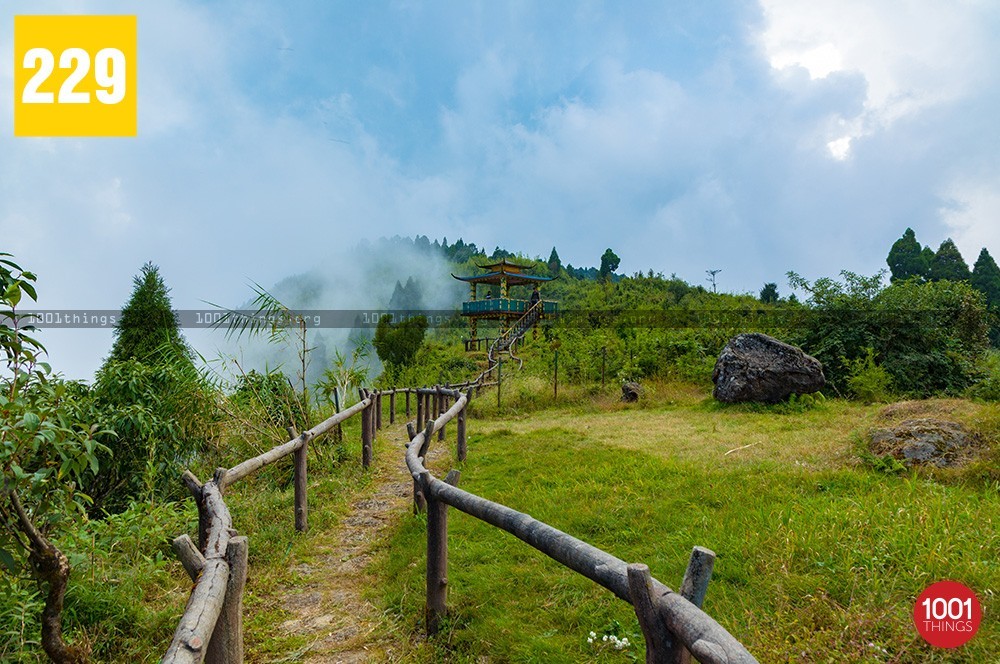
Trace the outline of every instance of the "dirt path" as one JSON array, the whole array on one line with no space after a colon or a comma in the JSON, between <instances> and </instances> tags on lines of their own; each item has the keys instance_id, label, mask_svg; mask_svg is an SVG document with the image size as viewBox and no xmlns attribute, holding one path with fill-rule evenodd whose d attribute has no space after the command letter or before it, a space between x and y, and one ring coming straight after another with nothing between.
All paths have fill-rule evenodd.
<instances>
[{"instance_id":1,"label":"dirt path","mask_svg":"<svg viewBox=\"0 0 1000 664\"><path fill-rule=\"evenodd\" d=\"M412 481L405 466L402 442L406 440L405 427L393 426L382 430L378 435L387 441L380 458L376 457L373 485L353 503L333 536L318 548L314 562L300 564L294 569L302 578L284 602L284 608L294 616L282 625L282 629L307 636L310 645L297 661L313 663L347 664L394 659L398 645L378 639L376 628L385 618L362 594L374 581L370 568L375 550L412 505Z\"/></svg>"}]
</instances>

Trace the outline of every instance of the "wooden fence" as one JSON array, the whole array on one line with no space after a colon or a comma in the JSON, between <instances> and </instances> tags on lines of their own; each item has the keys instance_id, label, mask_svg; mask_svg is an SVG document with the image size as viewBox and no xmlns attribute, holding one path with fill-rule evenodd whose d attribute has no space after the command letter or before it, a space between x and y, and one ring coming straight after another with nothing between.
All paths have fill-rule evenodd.
<instances>
[{"instance_id":1,"label":"wooden fence","mask_svg":"<svg viewBox=\"0 0 1000 664\"><path fill-rule=\"evenodd\" d=\"M451 506L513 535L565 566L599 584L633 606L645 639L648 663L678 663L690 661L691 656L704 664L749 664L757 661L734 637L700 608L710 579L715 554L705 548L695 547L679 592L675 592L652 577L646 564L630 564L527 515L458 488L460 473L454 469L442 480L434 477L423 464L435 431L442 440L446 424L457 418L457 458L462 462L467 454L465 416L472 389L467 392L438 388L433 391L438 397L430 411L436 418L419 409L415 426L409 427L411 439L406 450L406 463L414 481L414 504L417 509L426 509L427 519L426 596L426 625L430 633L436 632L447 612L447 508Z\"/></svg>"},{"instance_id":2,"label":"wooden fence","mask_svg":"<svg viewBox=\"0 0 1000 664\"><path fill-rule=\"evenodd\" d=\"M410 411L410 390L395 390L387 393L362 390L357 404L332 416L300 435L290 428L290 440L268 451L229 468L218 468L212 479L202 484L189 470L181 477L196 501L199 513L199 547L185 534L176 538L171 545L195 584L163 662L184 663L236 664L243 661L242 603L247 571L248 541L233 528L233 520L223 497L226 489L236 482L289 455L293 455L294 521L296 530L303 532L308 529L307 486L307 452L310 443L355 415L361 415L362 465L367 469L372 462L375 432L382 426L382 396L388 393L390 400L390 421L394 420L396 393L406 392L406 412Z\"/></svg>"},{"instance_id":3,"label":"wooden fence","mask_svg":"<svg viewBox=\"0 0 1000 664\"><path fill-rule=\"evenodd\" d=\"M447 511L448 505L514 535L560 563L604 587L633 606L645 638L648 663L687 663L692 655L703 664L748 664L757 662L733 636L700 609L711 575L715 553L695 546L679 592L675 592L652 577L647 566L627 563L529 516L457 488L460 473L452 469L442 482L423 466L434 432L444 441L447 425L455 419L457 458L462 463L467 457L466 421L468 401L487 385L473 381L456 385L374 391L360 390L361 401L299 435L290 428L291 440L229 469L219 467L212 478L203 484L188 470L182 478L197 503L199 514L199 548L185 533L174 540L172 546L195 585L163 662L182 663L238 664L243 661L242 603L247 572L248 540L237 532L222 495L230 485L285 457L293 454L295 528L303 532L308 528L307 487L307 445L353 416L361 414L362 465L367 469L372 462L375 432L382 428L383 396L388 396L389 423L395 423L398 394L405 398L405 411L409 436L405 460L413 479L414 510L427 512L426 622L429 633L436 632L447 612Z\"/></svg>"}]
</instances>

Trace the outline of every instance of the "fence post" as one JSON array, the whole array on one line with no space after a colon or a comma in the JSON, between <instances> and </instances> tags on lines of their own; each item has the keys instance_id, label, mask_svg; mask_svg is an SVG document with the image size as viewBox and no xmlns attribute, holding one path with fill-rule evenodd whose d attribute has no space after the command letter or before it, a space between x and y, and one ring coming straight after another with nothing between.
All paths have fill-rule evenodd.
<instances>
[{"instance_id":1,"label":"fence post","mask_svg":"<svg viewBox=\"0 0 1000 664\"><path fill-rule=\"evenodd\" d=\"M307 441L303 441L302 446L293 453L294 512L295 529L299 532L306 532L308 527L307 522L308 511L307 502ZM294 427L288 426L287 430L292 439L299 437Z\"/></svg>"},{"instance_id":2,"label":"fence post","mask_svg":"<svg viewBox=\"0 0 1000 664\"><path fill-rule=\"evenodd\" d=\"M683 597L699 608L702 608L712 574L716 555L713 551L696 545L692 550L687 568L679 592ZM691 660L691 653L682 645L678 644L675 658L671 664L689 664Z\"/></svg>"},{"instance_id":3,"label":"fence post","mask_svg":"<svg viewBox=\"0 0 1000 664\"><path fill-rule=\"evenodd\" d=\"M395 419L395 403L396 391L394 387L389 394L389 423L394 425Z\"/></svg>"},{"instance_id":4,"label":"fence post","mask_svg":"<svg viewBox=\"0 0 1000 664\"><path fill-rule=\"evenodd\" d=\"M651 576L648 565L635 563L627 565L627 572L630 598L646 643L646 664L671 664L675 661L676 653L671 636L659 614Z\"/></svg>"},{"instance_id":5,"label":"fence post","mask_svg":"<svg viewBox=\"0 0 1000 664\"><path fill-rule=\"evenodd\" d=\"M457 420L457 430L456 434L457 444L457 461L462 462L466 461L467 447L466 415L469 403L471 400L472 389L469 388L466 394L467 402L464 408L458 413Z\"/></svg>"},{"instance_id":6,"label":"fence post","mask_svg":"<svg viewBox=\"0 0 1000 664\"><path fill-rule=\"evenodd\" d=\"M447 392L444 388L439 387L437 388L438 400L438 405L436 417L440 417L447 410L448 396L449 396ZM444 441L446 432L445 431L446 424L443 424L438 433L438 441Z\"/></svg>"},{"instance_id":7,"label":"fence post","mask_svg":"<svg viewBox=\"0 0 1000 664\"><path fill-rule=\"evenodd\" d=\"M335 413L339 413L340 409L339 388L334 386L333 395ZM339 421L336 426L335 435L335 440L338 444L342 442L343 438L341 423Z\"/></svg>"},{"instance_id":8,"label":"fence post","mask_svg":"<svg viewBox=\"0 0 1000 664\"><path fill-rule=\"evenodd\" d=\"M379 389L375 394L375 430L382 430L382 393Z\"/></svg>"},{"instance_id":9,"label":"fence post","mask_svg":"<svg viewBox=\"0 0 1000 664\"><path fill-rule=\"evenodd\" d=\"M248 566L248 539L244 535L230 538L226 552L226 559L230 572L223 606L208 646L204 662L208 664L242 664L244 655L243 648L243 623L242 618L243 598Z\"/></svg>"},{"instance_id":10,"label":"fence post","mask_svg":"<svg viewBox=\"0 0 1000 664\"><path fill-rule=\"evenodd\" d=\"M430 491L430 472L424 471L420 476L421 483L427 503L427 532L426 623L429 636L438 632L441 622L447 614L447 504L434 498ZM451 470L444 481L453 486L457 486L461 474L456 470Z\"/></svg>"},{"instance_id":11,"label":"fence post","mask_svg":"<svg viewBox=\"0 0 1000 664\"><path fill-rule=\"evenodd\" d=\"M415 514L423 512L427 505L426 493L419 477L415 476L413 480L413 489L414 511ZM423 462L424 457L427 452L431 435L433 434L433 423L431 420L424 429L423 434L423 442L417 452L418 457ZM413 444L411 439L411 445Z\"/></svg>"},{"instance_id":12,"label":"fence post","mask_svg":"<svg viewBox=\"0 0 1000 664\"><path fill-rule=\"evenodd\" d=\"M371 412L372 404L371 403L363 409L361 415L362 459L363 469L369 469L372 459L372 423ZM363 401L365 395L363 394Z\"/></svg>"},{"instance_id":13,"label":"fence post","mask_svg":"<svg viewBox=\"0 0 1000 664\"><path fill-rule=\"evenodd\" d=\"M408 421L409 417L410 419L411 411L410 388L406 388L405 395L405 415Z\"/></svg>"},{"instance_id":14,"label":"fence post","mask_svg":"<svg viewBox=\"0 0 1000 664\"><path fill-rule=\"evenodd\" d=\"M424 410L423 405L423 395L420 393L418 388L416 395L416 420L415 425L418 430L422 430L424 425L423 418L423 414Z\"/></svg>"}]
</instances>

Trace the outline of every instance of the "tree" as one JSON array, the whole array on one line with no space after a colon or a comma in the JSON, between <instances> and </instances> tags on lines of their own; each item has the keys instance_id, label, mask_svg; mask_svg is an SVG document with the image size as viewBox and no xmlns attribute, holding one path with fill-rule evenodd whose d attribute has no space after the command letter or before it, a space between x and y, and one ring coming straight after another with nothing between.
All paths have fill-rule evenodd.
<instances>
[{"instance_id":1,"label":"tree","mask_svg":"<svg viewBox=\"0 0 1000 664\"><path fill-rule=\"evenodd\" d=\"M191 352L180 333L178 317L172 309L168 289L160 276L158 267L148 261L141 269L140 274L134 277L134 287L131 297L123 308L114 332L115 340L108 361L112 362L133 359L146 363L155 362L166 352L178 358L191 358Z\"/></svg>"},{"instance_id":2,"label":"tree","mask_svg":"<svg viewBox=\"0 0 1000 664\"><path fill-rule=\"evenodd\" d=\"M969 281L971 277L971 272L954 242L949 237L941 244L930 265L929 277L933 281L947 280L952 281Z\"/></svg>"},{"instance_id":3,"label":"tree","mask_svg":"<svg viewBox=\"0 0 1000 664\"><path fill-rule=\"evenodd\" d=\"M779 292L778 294L777 284L773 282L770 282L765 284L760 293L759 298L762 303L771 304L778 302L779 298Z\"/></svg>"},{"instance_id":4,"label":"tree","mask_svg":"<svg viewBox=\"0 0 1000 664\"><path fill-rule=\"evenodd\" d=\"M607 248L601 258L601 263L599 271L599 279L603 282L607 282L620 265L620 258L615 254L611 248Z\"/></svg>"},{"instance_id":5,"label":"tree","mask_svg":"<svg viewBox=\"0 0 1000 664\"><path fill-rule=\"evenodd\" d=\"M373 344L380 359L390 371L395 371L411 364L423 342L428 323L424 316L415 316L402 321L397 324L393 324L390 315L386 314L381 317L377 325Z\"/></svg>"},{"instance_id":6,"label":"tree","mask_svg":"<svg viewBox=\"0 0 1000 664\"><path fill-rule=\"evenodd\" d=\"M985 296L988 304L994 308L1000 305L1000 268L984 246L974 265L970 281L971 285Z\"/></svg>"},{"instance_id":7,"label":"tree","mask_svg":"<svg viewBox=\"0 0 1000 664\"><path fill-rule=\"evenodd\" d=\"M23 296L36 300L34 276L0 254L0 345L6 358L6 369L0 380L0 466L3 475L0 490L0 569L17 577L25 570L46 590L41 629L41 646L52 661L74 664L88 660L88 647L65 643L62 633L62 609L71 569L67 556L53 544L53 537L84 514L85 497L75 489L85 474L98 471L97 452L101 447L94 439L85 399L78 398L87 388L54 378L48 365L39 360L45 348L29 334L33 329L16 310Z\"/></svg>"},{"instance_id":8,"label":"tree","mask_svg":"<svg viewBox=\"0 0 1000 664\"><path fill-rule=\"evenodd\" d=\"M890 250L886 260L891 272L890 282L894 282L917 276L925 278L928 272L929 266L928 256L924 254L912 228L907 228L902 237L895 241Z\"/></svg>"},{"instance_id":9,"label":"tree","mask_svg":"<svg viewBox=\"0 0 1000 664\"><path fill-rule=\"evenodd\" d=\"M561 267L561 261L555 247L553 247L548 260L548 267L550 274L554 275L558 274L559 270Z\"/></svg>"}]
</instances>

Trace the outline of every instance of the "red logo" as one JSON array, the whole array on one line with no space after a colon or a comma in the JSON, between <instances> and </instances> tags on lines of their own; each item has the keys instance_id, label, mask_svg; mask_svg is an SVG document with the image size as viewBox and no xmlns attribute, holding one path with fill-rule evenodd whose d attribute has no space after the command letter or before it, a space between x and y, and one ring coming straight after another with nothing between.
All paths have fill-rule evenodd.
<instances>
[{"instance_id":1,"label":"red logo","mask_svg":"<svg viewBox=\"0 0 1000 664\"><path fill-rule=\"evenodd\" d=\"M933 646L944 648L954 648L964 644L974 637L980 625L982 614L981 605L972 590L963 584L955 581L941 581L931 585L920 594L914 607L913 616L916 627L922 637Z\"/></svg>"}]
</instances>

